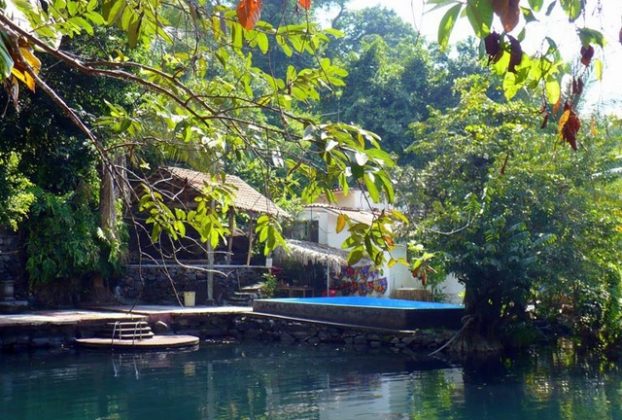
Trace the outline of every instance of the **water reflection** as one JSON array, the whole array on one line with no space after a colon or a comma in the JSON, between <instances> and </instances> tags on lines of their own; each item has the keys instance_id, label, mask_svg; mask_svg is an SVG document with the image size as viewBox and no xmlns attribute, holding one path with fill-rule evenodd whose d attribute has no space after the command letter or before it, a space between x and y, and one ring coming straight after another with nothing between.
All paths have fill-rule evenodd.
<instances>
[{"instance_id":1,"label":"water reflection","mask_svg":"<svg viewBox=\"0 0 622 420\"><path fill-rule=\"evenodd\" d=\"M138 418L161 419L235 418L266 419L284 418L355 419L409 418L416 419L512 419L543 418L551 419L622 418L622 377L616 367L581 361L556 353L540 353L519 359L506 357L456 366L437 359L415 358L389 353L354 352L328 347L273 347L260 345L205 346L199 351L180 353L79 353L20 355L0 355L0 415L2 419Z\"/></svg>"}]
</instances>

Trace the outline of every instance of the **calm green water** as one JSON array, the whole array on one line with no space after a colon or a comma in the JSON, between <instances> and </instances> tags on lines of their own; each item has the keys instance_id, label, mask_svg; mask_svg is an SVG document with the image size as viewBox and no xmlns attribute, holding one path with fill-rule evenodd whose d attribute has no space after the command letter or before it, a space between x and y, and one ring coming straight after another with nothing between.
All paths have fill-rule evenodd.
<instances>
[{"instance_id":1,"label":"calm green water","mask_svg":"<svg viewBox=\"0 0 622 420\"><path fill-rule=\"evenodd\" d=\"M579 364L556 354L524 357L521 361L506 359L474 364L450 365L440 360L420 359L387 353L354 352L328 347L277 347L265 345L245 345L211 346L203 344L200 351L178 353L120 354L81 352L0 355L0 419L151 419L249 418L256 419L304 418L331 419L573 419L622 419L622 375L616 368L593 364Z\"/></svg>"}]
</instances>

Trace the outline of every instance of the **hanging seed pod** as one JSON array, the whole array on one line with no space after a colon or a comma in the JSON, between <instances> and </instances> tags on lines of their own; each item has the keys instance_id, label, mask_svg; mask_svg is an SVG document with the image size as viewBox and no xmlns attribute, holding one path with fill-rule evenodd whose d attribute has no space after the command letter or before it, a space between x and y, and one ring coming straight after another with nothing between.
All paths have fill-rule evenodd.
<instances>
[{"instance_id":1,"label":"hanging seed pod","mask_svg":"<svg viewBox=\"0 0 622 420\"><path fill-rule=\"evenodd\" d=\"M501 38L498 33L493 31L493 32L486 36L484 39L485 48L488 55L488 65L492 62L495 63L501 58L502 53L501 42Z\"/></svg>"},{"instance_id":2,"label":"hanging seed pod","mask_svg":"<svg viewBox=\"0 0 622 420\"><path fill-rule=\"evenodd\" d=\"M516 73L516 66L520 64L522 60L523 53L521 45L519 41L515 38L509 35L508 34L508 38L510 42L510 59L508 67L508 71L511 72Z\"/></svg>"},{"instance_id":3,"label":"hanging seed pod","mask_svg":"<svg viewBox=\"0 0 622 420\"><path fill-rule=\"evenodd\" d=\"M589 45L587 47L583 46L582 46L580 51L581 55L581 63L587 67L590 63L592 59L594 54L594 50L593 46Z\"/></svg>"}]
</instances>

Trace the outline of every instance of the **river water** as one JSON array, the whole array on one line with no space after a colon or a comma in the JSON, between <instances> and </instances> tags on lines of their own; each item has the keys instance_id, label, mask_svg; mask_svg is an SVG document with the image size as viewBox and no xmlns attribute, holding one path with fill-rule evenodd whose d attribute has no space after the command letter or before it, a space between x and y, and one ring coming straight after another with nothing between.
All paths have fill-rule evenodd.
<instances>
[{"instance_id":1,"label":"river water","mask_svg":"<svg viewBox=\"0 0 622 420\"><path fill-rule=\"evenodd\" d=\"M204 419L403 419L622 419L622 373L613 365L600 362L579 362L571 356L557 352L530 353L518 359L507 357L477 362L455 364L444 360L383 352L358 351L325 346L224 345L203 344L198 351L157 353L62 352L58 353L0 354L0 419Z\"/></svg>"}]
</instances>

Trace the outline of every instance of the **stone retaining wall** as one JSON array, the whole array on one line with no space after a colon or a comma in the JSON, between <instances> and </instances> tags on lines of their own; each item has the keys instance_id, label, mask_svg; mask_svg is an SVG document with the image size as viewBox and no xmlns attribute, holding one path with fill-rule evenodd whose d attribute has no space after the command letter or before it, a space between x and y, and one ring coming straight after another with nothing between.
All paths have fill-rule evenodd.
<instances>
[{"instance_id":1,"label":"stone retaining wall","mask_svg":"<svg viewBox=\"0 0 622 420\"><path fill-rule=\"evenodd\" d=\"M324 343L349 346L374 348L387 347L402 351L429 350L438 348L448 341L457 331L438 329L424 329L411 332L388 332L369 329L327 325L309 322L303 322L249 315L250 316L240 316L234 321L235 329L241 339L252 339L264 341L276 341L289 344L301 344L316 345Z\"/></svg>"},{"instance_id":2,"label":"stone retaining wall","mask_svg":"<svg viewBox=\"0 0 622 420\"><path fill-rule=\"evenodd\" d=\"M81 338L94 337L102 327L98 325L83 326L69 325L51 325L39 326L33 325L31 326L25 326L5 328L0 329L0 351L7 352L13 352L37 349L60 349L73 347L75 338Z\"/></svg>"},{"instance_id":3,"label":"stone retaining wall","mask_svg":"<svg viewBox=\"0 0 622 420\"><path fill-rule=\"evenodd\" d=\"M164 267L153 264L133 264L127 266L125 273L117 282L116 286L118 295L125 299L132 301L138 298L140 302L158 304L178 304L171 283L171 279L180 297L183 291L196 291L196 304L203 304L207 298L207 273L200 270L185 268L178 265L172 265ZM214 274L214 297L217 303L221 303L240 286L261 282L265 269L241 266L235 267L217 267L215 269L225 274ZM206 268L206 265L198 265L199 268Z\"/></svg>"},{"instance_id":4,"label":"stone retaining wall","mask_svg":"<svg viewBox=\"0 0 622 420\"><path fill-rule=\"evenodd\" d=\"M19 278L21 271L21 262L18 251L19 249L18 238L16 234L0 229L0 281L7 280L11 280L15 281Z\"/></svg>"},{"instance_id":5,"label":"stone retaining wall","mask_svg":"<svg viewBox=\"0 0 622 420\"><path fill-rule=\"evenodd\" d=\"M308 345L331 344L349 346L374 348L385 347L403 351L432 350L441 346L454 336L457 331L444 329L423 329L412 332L387 332L371 329L327 325L313 322L303 322L271 317L250 314L239 315L199 317L195 319L188 317L181 317L167 320L171 331L177 334L190 334L198 336L203 340L233 339L243 341L279 342L287 344L304 344Z\"/></svg>"},{"instance_id":6,"label":"stone retaining wall","mask_svg":"<svg viewBox=\"0 0 622 420\"><path fill-rule=\"evenodd\" d=\"M411 333L389 333L360 328L353 328L321 324L310 322L301 322L255 315L223 314L212 314L197 316L182 316L172 317L162 314L159 319L150 317L150 324L156 333L192 334L200 337L204 346L206 341L220 342L243 341L258 341L266 343L279 342L285 344L314 345L325 344L351 346L358 348L378 348L383 347L402 352L429 351L438 348L448 341L456 332L451 330L418 330ZM81 326L32 326L17 328L0 328L0 351L16 351L35 348L60 348L73 346L73 338L92 337L99 328L95 325ZM169 327L164 328L163 323Z\"/></svg>"},{"instance_id":7,"label":"stone retaining wall","mask_svg":"<svg viewBox=\"0 0 622 420\"><path fill-rule=\"evenodd\" d=\"M20 299L27 299L28 295L28 286L24 276L24 263L21 252L21 245L19 236L13 232L4 229L0 227L0 282L7 281L13 281L14 294L13 298ZM2 292L0 289L0 300L2 300Z\"/></svg>"}]
</instances>

